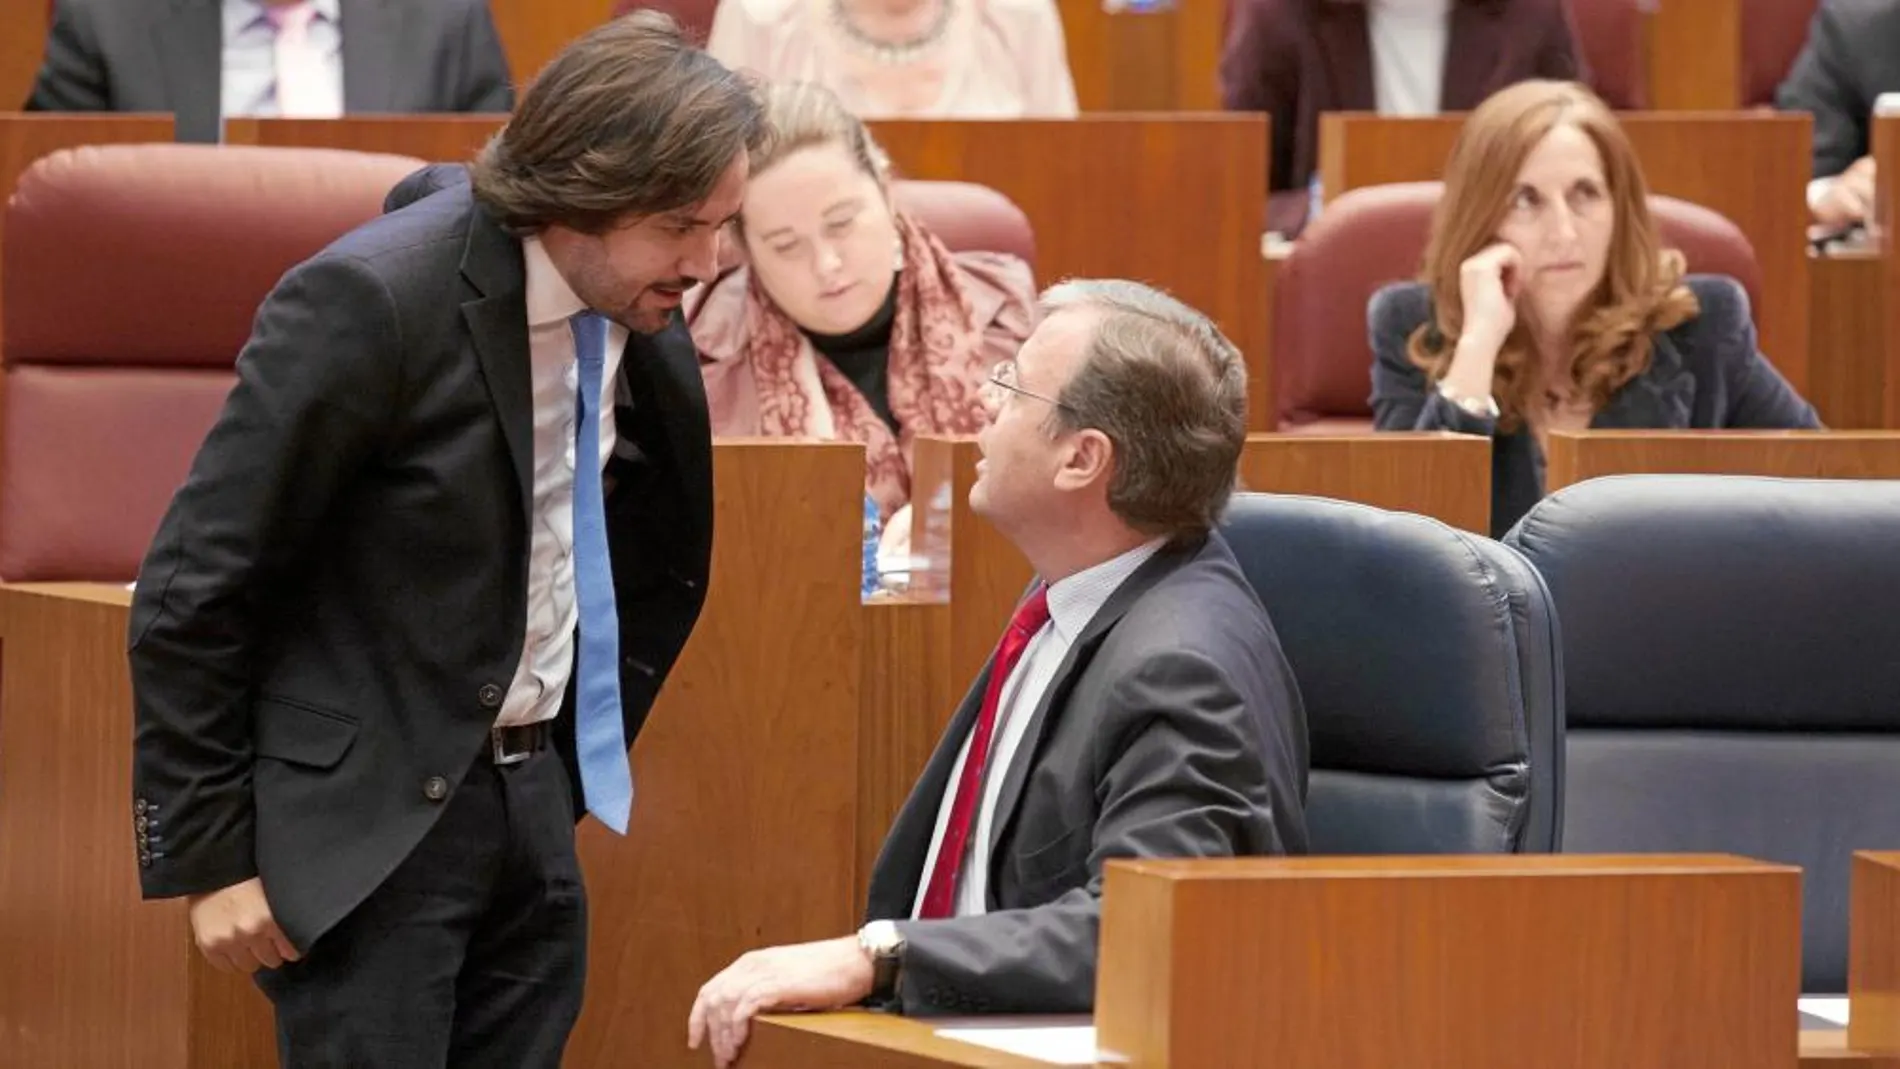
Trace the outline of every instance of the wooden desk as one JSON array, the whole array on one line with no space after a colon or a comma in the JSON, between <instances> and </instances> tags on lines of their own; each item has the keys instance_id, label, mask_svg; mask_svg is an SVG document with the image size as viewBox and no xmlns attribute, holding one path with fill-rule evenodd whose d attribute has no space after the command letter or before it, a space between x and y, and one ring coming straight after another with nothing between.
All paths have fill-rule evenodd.
<instances>
[{"instance_id":1,"label":"wooden desk","mask_svg":"<svg viewBox=\"0 0 1900 1069\"><path fill-rule=\"evenodd\" d=\"M1222 42L1223 0L1180 3L1165 11L1107 11L1101 0L1058 0L1068 58L1080 108L1084 112L1159 111L1212 111L1221 108L1217 74Z\"/></svg>"},{"instance_id":2,"label":"wooden desk","mask_svg":"<svg viewBox=\"0 0 1900 1069\"><path fill-rule=\"evenodd\" d=\"M1861 851L1853 855L1850 900L1849 1023L1845 1044L1854 1050L1876 1052L1900 1064L1900 852Z\"/></svg>"},{"instance_id":3,"label":"wooden desk","mask_svg":"<svg viewBox=\"0 0 1900 1069\"><path fill-rule=\"evenodd\" d=\"M1805 396L1815 405L1825 425L1834 430L1874 429L1887 426L1885 404L1887 365L1886 320L1889 313L1884 262L1876 249L1853 249L1810 257L1810 308L1809 383Z\"/></svg>"},{"instance_id":4,"label":"wooden desk","mask_svg":"<svg viewBox=\"0 0 1900 1069\"><path fill-rule=\"evenodd\" d=\"M1805 194L1811 155L1811 117L1803 114L1632 112L1618 115L1641 161L1650 191L1703 205L1731 219L1753 245L1761 270L1760 307L1755 309L1762 349L1799 391L1808 383L1809 295ZM1419 118L1388 118L1366 113L1335 113L1321 116L1321 171L1326 197L1366 185L1439 179L1464 117L1458 114Z\"/></svg>"},{"instance_id":5,"label":"wooden desk","mask_svg":"<svg viewBox=\"0 0 1900 1069\"><path fill-rule=\"evenodd\" d=\"M591 911L588 1000L566 1063L573 1068L703 1066L680 1042L692 997L701 983L747 948L851 932L867 872L860 867L859 790L879 726L863 721L875 707L861 700L866 613L859 596L863 453L857 445L781 442L716 445L716 538L708 605L634 750L638 802L626 840L587 821L579 831ZM131 698L124 650L128 593L120 587L0 587L0 1027L6 1064L114 1069L250 1069L275 1063L267 1004L245 979L213 972L193 949L183 902L140 903L130 807Z\"/></svg>"},{"instance_id":6,"label":"wooden desk","mask_svg":"<svg viewBox=\"0 0 1900 1069\"><path fill-rule=\"evenodd\" d=\"M169 115L130 114L88 115L0 113L0 300L4 300L4 250L5 202L12 194L18 179L36 160L61 150L85 145L162 142L174 140L173 118Z\"/></svg>"},{"instance_id":7,"label":"wooden desk","mask_svg":"<svg viewBox=\"0 0 1900 1069\"><path fill-rule=\"evenodd\" d=\"M1236 474L1246 490L1318 495L1427 515L1483 536L1490 531L1490 439L1438 432L1330 436L1281 434L1249 435ZM920 438L913 449L913 548L947 571L943 580L951 603L949 680L971 681L987 660L1012 609L1033 577L1028 565L1007 539L969 510L968 498L978 454L973 438Z\"/></svg>"},{"instance_id":8,"label":"wooden desk","mask_svg":"<svg viewBox=\"0 0 1900 1069\"><path fill-rule=\"evenodd\" d=\"M471 159L506 121L507 115L389 115L348 117L340 119L231 119L225 121L225 143L286 147L328 148L407 155L434 162L464 162Z\"/></svg>"},{"instance_id":9,"label":"wooden desk","mask_svg":"<svg viewBox=\"0 0 1900 1069\"><path fill-rule=\"evenodd\" d=\"M1744 38L1742 0L1670 0L1652 6L1645 20L1649 103L1652 109L1669 111L1734 109L1741 106Z\"/></svg>"},{"instance_id":10,"label":"wooden desk","mask_svg":"<svg viewBox=\"0 0 1900 1069\"><path fill-rule=\"evenodd\" d=\"M1748 475L1797 478L1900 479L1900 431L1600 431L1552 432L1547 462L1546 492L1606 475L1664 473Z\"/></svg>"},{"instance_id":11,"label":"wooden desk","mask_svg":"<svg viewBox=\"0 0 1900 1069\"><path fill-rule=\"evenodd\" d=\"M1885 344L1884 427L1900 428L1900 116L1877 116L1872 121L1872 145L1877 164L1877 185L1873 235L1883 265L1881 303L1884 308Z\"/></svg>"}]
</instances>

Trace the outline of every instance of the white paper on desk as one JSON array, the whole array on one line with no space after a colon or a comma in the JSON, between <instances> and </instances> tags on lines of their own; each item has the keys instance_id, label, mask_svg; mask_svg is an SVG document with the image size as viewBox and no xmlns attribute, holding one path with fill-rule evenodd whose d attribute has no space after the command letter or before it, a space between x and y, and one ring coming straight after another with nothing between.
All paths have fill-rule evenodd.
<instances>
[{"instance_id":1,"label":"white paper on desk","mask_svg":"<svg viewBox=\"0 0 1900 1069\"><path fill-rule=\"evenodd\" d=\"M1849 1024L1849 1006L1848 999L1844 997L1802 997L1798 999L1799 1011L1844 1027Z\"/></svg>"},{"instance_id":2,"label":"white paper on desk","mask_svg":"<svg viewBox=\"0 0 1900 1069\"><path fill-rule=\"evenodd\" d=\"M1093 1066L1098 1063L1093 1025L1016 1027L990 1026L941 1028L935 1033L942 1038L968 1043L1057 1065Z\"/></svg>"}]
</instances>

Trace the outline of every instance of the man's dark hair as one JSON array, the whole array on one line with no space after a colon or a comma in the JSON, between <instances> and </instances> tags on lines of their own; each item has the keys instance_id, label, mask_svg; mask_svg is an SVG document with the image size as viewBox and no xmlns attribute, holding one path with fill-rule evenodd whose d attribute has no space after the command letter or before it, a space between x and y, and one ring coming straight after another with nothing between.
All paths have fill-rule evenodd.
<instances>
[{"instance_id":1,"label":"man's dark hair","mask_svg":"<svg viewBox=\"0 0 1900 1069\"><path fill-rule=\"evenodd\" d=\"M755 86L691 44L670 16L643 10L618 18L577 39L551 61L528 88L507 125L483 148L470 169L475 196L511 230L528 234L553 224L596 235L627 219L678 210L705 201L735 158L760 146L767 131Z\"/></svg>"}]
</instances>

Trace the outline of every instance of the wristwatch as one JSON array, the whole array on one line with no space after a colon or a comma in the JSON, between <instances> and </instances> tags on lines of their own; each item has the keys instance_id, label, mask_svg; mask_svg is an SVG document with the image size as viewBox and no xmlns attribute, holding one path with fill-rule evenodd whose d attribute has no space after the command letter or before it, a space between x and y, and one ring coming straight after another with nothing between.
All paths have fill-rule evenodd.
<instances>
[{"instance_id":1,"label":"wristwatch","mask_svg":"<svg viewBox=\"0 0 1900 1069\"><path fill-rule=\"evenodd\" d=\"M858 932L859 947L870 957L874 967L873 986L869 1000L882 1002L895 999L905 942L893 920L875 920L864 925Z\"/></svg>"},{"instance_id":2,"label":"wristwatch","mask_svg":"<svg viewBox=\"0 0 1900 1069\"><path fill-rule=\"evenodd\" d=\"M1500 415L1500 409L1494 396L1488 394L1481 398L1459 396L1451 390L1448 383L1441 381L1437 386L1437 393L1472 417L1496 420Z\"/></svg>"}]
</instances>

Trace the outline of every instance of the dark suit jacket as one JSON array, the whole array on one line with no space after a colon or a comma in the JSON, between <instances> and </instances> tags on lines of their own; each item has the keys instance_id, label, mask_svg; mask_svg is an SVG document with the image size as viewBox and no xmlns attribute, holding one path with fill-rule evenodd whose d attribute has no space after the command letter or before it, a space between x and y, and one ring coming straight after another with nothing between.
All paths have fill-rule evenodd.
<instances>
[{"instance_id":1,"label":"dark suit jacket","mask_svg":"<svg viewBox=\"0 0 1900 1069\"><path fill-rule=\"evenodd\" d=\"M1653 338L1649 368L1618 390L1589 426L1627 429L1820 428L1817 415L1760 352L1747 294L1738 283L1724 276L1692 275L1685 280L1700 304L1700 314ZM1367 313L1374 356L1372 402L1377 430L1442 430L1493 437L1492 528L1495 537L1507 532L1544 494L1546 461L1533 432L1497 434L1495 421L1474 416L1442 397L1405 353L1410 335L1432 317L1430 292L1422 283L1388 285L1373 296Z\"/></svg>"},{"instance_id":2,"label":"dark suit jacket","mask_svg":"<svg viewBox=\"0 0 1900 1069\"><path fill-rule=\"evenodd\" d=\"M222 33L221 0L57 0L42 67L24 109L30 111L174 112L178 141L212 143L221 139ZM350 113L458 112L508 112L514 100L508 69L486 0L340 0L345 112Z\"/></svg>"},{"instance_id":3,"label":"dark suit jacket","mask_svg":"<svg viewBox=\"0 0 1900 1069\"><path fill-rule=\"evenodd\" d=\"M1776 96L1781 109L1807 111L1813 113L1813 175L1820 178L1838 174L1870 151L1870 114L1876 98L1883 92L1900 91L1900 0L1822 0L1811 21L1808 39Z\"/></svg>"},{"instance_id":4,"label":"dark suit jacket","mask_svg":"<svg viewBox=\"0 0 1900 1069\"><path fill-rule=\"evenodd\" d=\"M264 302L238 365L238 382L165 516L141 570L130 618L136 810L151 823L140 875L147 898L210 891L260 874L279 924L305 948L362 899L414 848L483 747L522 653L531 523L532 406L522 247L456 186L371 222L288 273ZM678 319L662 334L631 336L616 384L618 442L605 472L610 546L619 614L625 732L631 743L704 604L712 534L711 437L695 349ZM575 763L571 690L554 738L571 772Z\"/></svg>"},{"instance_id":5,"label":"dark suit jacket","mask_svg":"<svg viewBox=\"0 0 1900 1069\"><path fill-rule=\"evenodd\" d=\"M1081 633L1036 710L1002 785L994 821L986 916L909 922L939 809L958 752L978 716L989 669L976 680L888 835L873 871L867 908L870 919L896 919L907 942L897 994L902 1011L909 1014L1083 1012L1092 1007L1103 864L1114 857L1185 857L1303 853L1307 842L1303 808L1308 767L1307 731L1301 699L1268 617L1218 534L1164 547L1121 586Z\"/></svg>"},{"instance_id":6,"label":"dark suit jacket","mask_svg":"<svg viewBox=\"0 0 1900 1069\"><path fill-rule=\"evenodd\" d=\"M1318 116L1325 111L1372 111L1376 106L1366 7L1357 0L1234 0L1219 72L1224 106L1229 110L1266 112L1270 118L1269 188L1277 193L1270 212L1272 228L1292 233L1304 219L1306 190L1319 160ZM1584 67L1564 0L1455 0L1440 97L1443 111L1469 110L1500 88L1528 78L1584 79Z\"/></svg>"}]
</instances>

